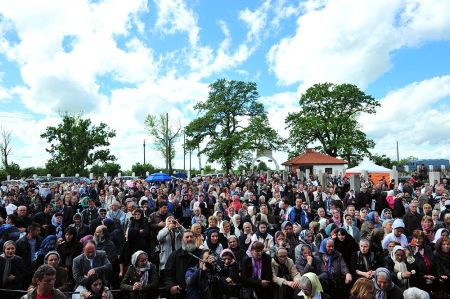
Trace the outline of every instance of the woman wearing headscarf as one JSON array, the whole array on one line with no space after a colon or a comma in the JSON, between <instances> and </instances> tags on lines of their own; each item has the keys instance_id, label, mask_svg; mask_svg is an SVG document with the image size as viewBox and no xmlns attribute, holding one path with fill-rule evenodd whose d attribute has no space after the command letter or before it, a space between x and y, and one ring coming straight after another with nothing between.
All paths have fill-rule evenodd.
<instances>
[{"instance_id":1,"label":"woman wearing headscarf","mask_svg":"<svg viewBox=\"0 0 450 299\"><path fill-rule=\"evenodd\" d=\"M339 228L335 238L333 238L334 242L334 249L340 252L342 255L347 266L350 267L351 263L351 259L354 252L357 252L359 248L358 244L351 235L350 236L344 228Z\"/></svg>"},{"instance_id":2,"label":"woman wearing headscarf","mask_svg":"<svg viewBox=\"0 0 450 299\"><path fill-rule=\"evenodd\" d=\"M245 222L243 225L243 231L241 235L239 237L239 243L241 248L246 251L249 247L252 241L253 235L253 226L251 222Z\"/></svg>"},{"instance_id":3,"label":"woman wearing headscarf","mask_svg":"<svg viewBox=\"0 0 450 299\"><path fill-rule=\"evenodd\" d=\"M239 238L242 233L243 225L242 220L241 222L241 217L239 214L235 214L231 219L231 223L234 230L234 235Z\"/></svg>"},{"instance_id":4,"label":"woman wearing headscarf","mask_svg":"<svg viewBox=\"0 0 450 299\"><path fill-rule=\"evenodd\" d=\"M450 285L449 281L450 275L450 239L444 236L438 240L435 246L434 259L436 266L436 272L438 279L438 289L445 293L441 298L446 298L446 296L450 294Z\"/></svg>"},{"instance_id":5,"label":"woman wearing headscarf","mask_svg":"<svg viewBox=\"0 0 450 299\"><path fill-rule=\"evenodd\" d=\"M323 270L320 259L318 257L314 256L310 245L306 244L300 244L299 255L295 262L296 267L299 273L302 275L309 272L313 272L319 275L323 272Z\"/></svg>"},{"instance_id":6,"label":"woman wearing headscarf","mask_svg":"<svg viewBox=\"0 0 450 299\"><path fill-rule=\"evenodd\" d=\"M353 217L349 214L345 214L344 219L343 227L348 233L350 235L354 238L356 242L359 242L360 238L360 231L353 221Z\"/></svg>"},{"instance_id":7,"label":"woman wearing headscarf","mask_svg":"<svg viewBox=\"0 0 450 299\"><path fill-rule=\"evenodd\" d=\"M392 213L391 209L387 208L386 208L382 210L380 218L383 223L385 220L392 219L390 220L394 219L392 217Z\"/></svg>"},{"instance_id":8,"label":"woman wearing headscarf","mask_svg":"<svg viewBox=\"0 0 450 299\"><path fill-rule=\"evenodd\" d=\"M60 266L61 259L57 251L50 251L45 255L44 260L44 264L47 264L53 267L56 271L56 279L54 287L58 289L63 292L69 292L73 290L73 283L68 275L68 270ZM35 287L37 286L35 281L33 281L31 287Z\"/></svg>"},{"instance_id":9,"label":"woman wearing headscarf","mask_svg":"<svg viewBox=\"0 0 450 299\"><path fill-rule=\"evenodd\" d=\"M441 228L436 231L433 241L431 242L435 244L436 244L438 240L444 236L449 237L449 233L447 229L445 228Z\"/></svg>"},{"instance_id":10,"label":"woman wearing headscarf","mask_svg":"<svg viewBox=\"0 0 450 299\"><path fill-rule=\"evenodd\" d=\"M309 272L310 273L305 273L300 279L299 283L299 287L301 291L297 297L297 298L312 299L326 299L331 297L324 293L321 283L318 277L315 273Z\"/></svg>"},{"instance_id":11,"label":"woman wearing headscarf","mask_svg":"<svg viewBox=\"0 0 450 299\"><path fill-rule=\"evenodd\" d=\"M158 272L156 266L149 262L147 253L143 251L139 250L134 253L131 258L131 263L128 268L126 272L120 285L120 289L129 293L130 295L130 299L144 299L155 298L154 294L158 286L159 278Z\"/></svg>"},{"instance_id":12,"label":"woman wearing headscarf","mask_svg":"<svg viewBox=\"0 0 450 299\"><path fill-rule=\"evenodd\" d=\"M333 239L329 238L322 241L318 256L321 262L322 267L324 272L320 274L321 281L326 282L325 286L327 293L331 293L336 294L337 298L338 296L345 297L345 288L344 284L347 285L351 283L352 277L350 272L347 266L341 253L334 249L334 243Z\"/></svg>"},{"instance_id":13,"label":"woman wearing headscarf","mask_svg":"<svg viewBox=\"0 0 450 299\"><path fill-rule=\"evenodd\" d=\"M390 275L390 271L385 268L378 268L375 272L374 276L373 281L375 288L375 299L403 299L403 293L401 289L393 283Z\"/></svg>"},{"instance_id":14,"label":"woman wearing headscarf","mask_svg":"<svg viewBox=\"0 0 450 299\"><path fill-rule=\"evenodd\" d=\"M237 264L240 266L241 263L246 254L245 250L244 250L240 248L239 239L234 235L233 235L228 238L228 249L231 250L234 256L234 258Z\"/></svg>"},{"instance_id":15,"label":"woman wearing headscarf","mask_svg":"<svg viewBox=\"0 0 450 299\"><path fill-rule=\"evenodd\" d=\"M159 243L161 252L160 253L160 270L165 269L165 265L171 253L182 247L181 246L181 241L182 235L185 230L173 216L168 216L165 221L166 223L165 227L158 232L157 239Z\"/></svg>"},{"instance_id":16,"label":"woman wearing headscarf","mask_svg":"<svg viewBox=\"0 0 450 299\"><path fill-rule=\"evenodd\" d=\"M203 245L205 249L209 249L214 256L219 257L223 249L224 249L222 245L219 241L219 230L217 229L211 229L207 231L206 239Z\"/></svg>"},{"instance_id":17,"label":"woman wearing headscarf","mask_svg":"<svg viewBox=\"0 0 450 299\"><path fill-rule=\"evenodd\" d=\"M69 226L66 230L63 238L63 242L57 245L56 249L60 256L61 260L61 266L67 269L70 277L72 277L72 269L73 259L79 255L82 251L82 246L78 240L77 237L75 228Z\"/></svg>"},{"instance_id":18,"label":"woman wearing headscarf","mask_svg":"<svg viewBox=\"0 0 450 299\"><path fill-rule=\"evenodd\" d=\"M295 260L296 260L300 257L301 253L301 249L303 245L308 245L312 251L314 253L318 252L318 249L314 241L314 235L312 231L308 230L302 230L299 235L299 244L296 246L295 251Z\"/></svg>"},{"instance_id":19,"label":"woman wearing headscarf","mask_svg":"<svg viewBox=\"0 0 450 299\"><path fill-rule=\"evenodd\" d=\"M221 260L222 258L223 264L221 271L220 269L219 275L227 284L227 298L239 298L240 287L239 282L240 284L240 263L236 261L236 257L231 248L227 248L229 249L224 249L220 255Z\"/></svg>"},{"instance_id":20,"label":"woman wearing headscarf","mask_svg":"<svg viewBox=\"0 0 450 299\"><path fill-rule=\"evenodd\" d=\"M268 226L266 222L260 222L258 225L256 233L252 236L252 241L258 241L264 244L264 250L267 254L269 252L270 248L274 245L274 241L272 236L267 232L267 226Z\"/></svg>"},{"instance_id":21,"label":"woman wearing headscarf","mask_svg":"<svg viewBox=\"0 0 450 299\"><path fill-rule=\"evenodd\" d=\"M292 298L294 294L294 290L298 288L298 283L301 275L296 268L294 263L292 259L288 257L288 251L284 248L278 248L272 260L272 265L273 281L278 287L274 287L274 298Z\"/></svg>"},{"instance_id":22,"label":"woman wearing headscarf","mask_svg":"<svg viewBox=\"0 0 450 299\"><path fill-rule=\"evenodd\" d=\"M14 241L10 240L4 243L3 248L3 254L0 255L0 288L4 289L19 290L23 290L22 279L23 274L25 271L25 267L21 257L15 255L16 247Z\"/></svg>"},{"instance_id":23,"label":"woman wearing headscarf","mask_svg":"<svg viewBox=\"0 0 450 299\"><path fill-rule=\"evenodd\" d=\"M407 289L409 286L409 279L413 274L411 264L406 261L405 248L401 246L397 245L393 249L389 256L388 255L385 259L386 268L390 271L393 282L403 290Z\"/></svg>"}]
</instances>

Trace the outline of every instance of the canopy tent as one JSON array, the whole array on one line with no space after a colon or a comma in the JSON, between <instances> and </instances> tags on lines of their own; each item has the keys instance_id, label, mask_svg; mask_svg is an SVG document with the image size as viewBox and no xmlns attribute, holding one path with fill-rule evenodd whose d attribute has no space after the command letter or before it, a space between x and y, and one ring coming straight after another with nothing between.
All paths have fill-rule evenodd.
<instances>
[{"instance_id":1,"label":"canopy tent","mask_svg":"<svg viewBox=\"0 0 450 299\"><path fill-rule=\"evenodd\" d=\"M187 179L187 177L186 173L180 172L176 172L178 173L175 173L171 176L173 177L181 179Z\"/></svg>"},{"instance_id":2,"label":"canopy tent","mask_svg":"<svg viewBox=\"0 0 450 299\"><path fill-rule=\"evenodd\" d=\"M391 172L391 170L382 166L380 166L371 161L367 159L364 159L358 166L351 168L347 169L346 172L346 176L350 176L352 174L360 174L364 172L365 171L367 171L372 180L375 184L377 183L384 177L389 184Z\"/></svg>"}]
</instances>

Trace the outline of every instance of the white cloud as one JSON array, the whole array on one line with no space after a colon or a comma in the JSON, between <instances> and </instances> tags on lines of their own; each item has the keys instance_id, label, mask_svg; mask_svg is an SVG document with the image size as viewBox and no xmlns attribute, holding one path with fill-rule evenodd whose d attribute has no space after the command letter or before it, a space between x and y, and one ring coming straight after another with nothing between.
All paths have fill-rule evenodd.
<instances>
[{"instance_id":1,"label":"white cloud","mask_svg":"<svg viewBox=\"0 0 450 299\"><path fill-rule=\"evenodd\" d=\"M284 38L269 50L268 59L271 69L281 84L291 84L302 82L309 86L315 83L326 81L330 81L334 83L351 82L364 87L378 78L391 67L391 52L404 47L418 45L424 41L450 39L450 2L445 0L437 1L421 1L417 0L405 1L396 0L371 2L354 0L328 1L310 1L306 8L306 13L299 17L297 21L297 31L294 36Z\"/></svg>"},{"instance_id":2,"label":"white cloud","mask_svg":"<svg viewBox=\"0 0 450 299\"><path fill-rule=\"evenodd\" d=\"M155 3L158 9L158 17L155 26L165 34L171 34L179 32L186 33L188 34L189 40L191 46L196 46L199 40L199 35L200 29L197 24L197 19L193 11L186 6L184 0L154 0Z\"/></svg>"},{"instance_id":3,"label":"white cloud","mask_svg":"<svg viewBox=\"0 0 450 299\"><path fill-rule=\"evenodd\" d=\"M447 75L413 83L389 93L379 101L381 105L375 115L363 115L360 119L363 125L363 129L367 134L369 138L373 138L376 143L375 152L383 153L395 158L396 142L399 142L402 157L415 156L422 158L450 158L447 148L450 144L450 137L448 133L450 129L450 109L449 105L450 89L450 75Z\"/></svg>"}]
</instances>

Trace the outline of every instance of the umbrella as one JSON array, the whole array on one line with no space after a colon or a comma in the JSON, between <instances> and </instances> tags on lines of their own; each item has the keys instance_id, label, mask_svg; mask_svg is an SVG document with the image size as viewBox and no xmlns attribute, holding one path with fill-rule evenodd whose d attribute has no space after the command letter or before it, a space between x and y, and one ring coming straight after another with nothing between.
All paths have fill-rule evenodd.
<instances>
[{"instance_id":1,"label":"umbrella","mask_svg":"<svg viewBox=\"0 0 450 299\"><path fill-rule=\"evenodd\" d=\"M187 177L188 176L184 173L180 172L176 173L175 172L172 176L176 178L182 179L186 179Z\"/></svg>"},{"instance_id":2,"label":"umbrella","mask_svg":"<svg viewBox=\"0 0 450 299\"><path fill-rule=\"evenodd\" d=\"M159 182L168 181L172 180L172 177L167 174L163 173L155 173L150 175L144 180L147 182Z\"/></svg>"}]
</instances>

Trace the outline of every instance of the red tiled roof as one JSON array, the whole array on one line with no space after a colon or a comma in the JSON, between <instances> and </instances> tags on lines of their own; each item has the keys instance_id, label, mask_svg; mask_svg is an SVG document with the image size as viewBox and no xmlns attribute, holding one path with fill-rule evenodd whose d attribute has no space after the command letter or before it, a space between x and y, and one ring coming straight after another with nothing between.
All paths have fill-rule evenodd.
<instances>
[{"instance_id":1,"label":"red tiled roof","mask_svg":"<svg viewBox=\"0 0 450 299\"><path fill-rule=\"evenodd\" d=\"M333 164L338 165L347 164L347 161L330 156L329 155L313 151L312 149L307 149L304 153L289 160L281 164L284 165L316 165Z\"/></svg>"}]
</instances>

